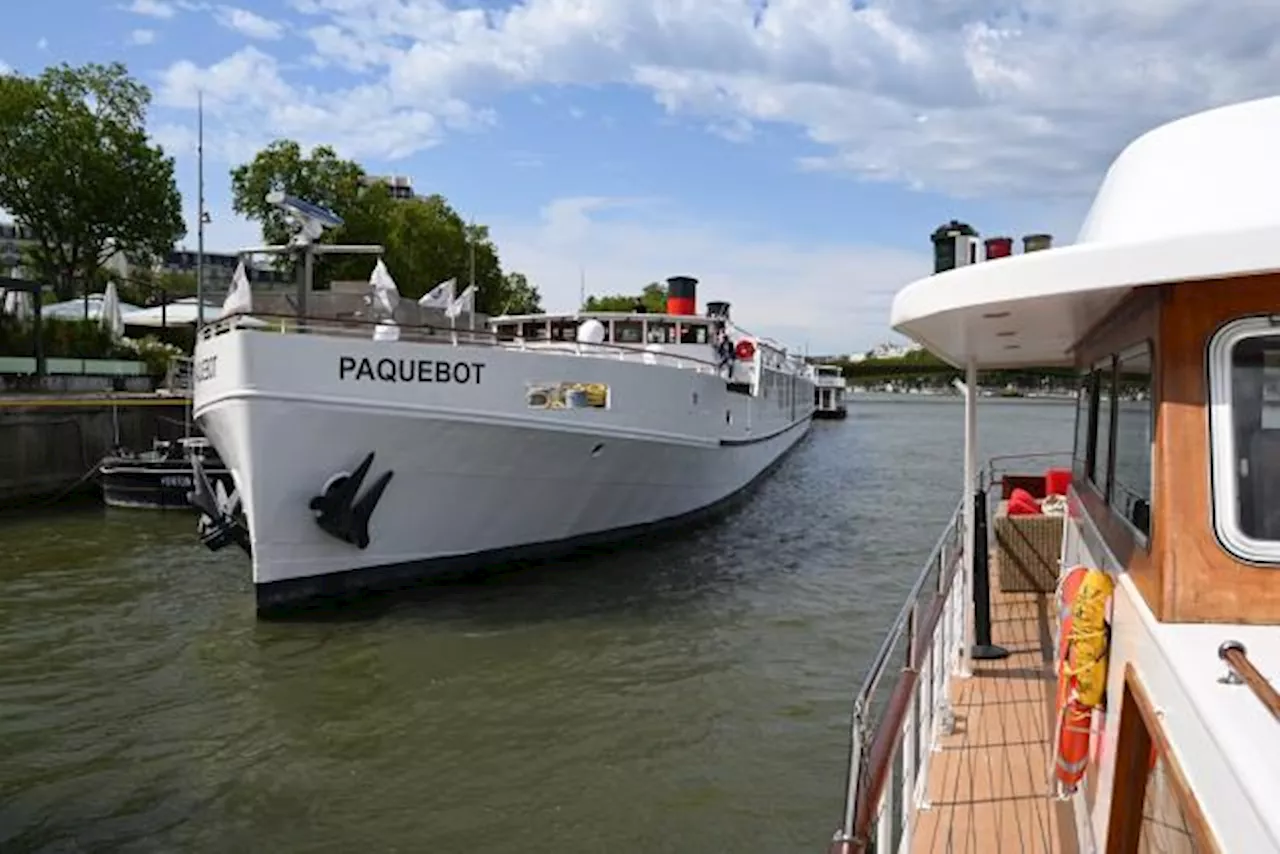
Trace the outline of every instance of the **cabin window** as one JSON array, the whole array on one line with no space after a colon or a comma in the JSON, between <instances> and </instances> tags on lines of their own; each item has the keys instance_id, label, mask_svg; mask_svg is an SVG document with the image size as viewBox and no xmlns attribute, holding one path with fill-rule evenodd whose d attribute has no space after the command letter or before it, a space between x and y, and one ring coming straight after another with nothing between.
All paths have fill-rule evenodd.
<instances>
[{"instance_id":1,"label":"cabin window","mask_svg":"<svg viewBox=\"0 0 1280 854\"><path fill-rule=\"evenodd\" d=\"M571 342L576 341L577 325L577 320L557 320L550 323L550 336L552 341Z\"/></svg>"},{"instance_id":2,"label":"cabin window","mask_svg":"<svg viewBox=\"0 0 1280 854\"><path fill-rule=\"evenodd\" d=\"M1152 444L1152 348L1148 342L1120 354L1117 365L1117 384L1113 474L1110 493L1112 508L1145 536L1149 535L1150 519Z\"/></svg>"},{"instance_id":3,"label":"cabin window","mask_svg":"<svg viewBox=\"0 0 1280 854\"><path fill-rule=\"evenodd\" d=\"M1077 401L1075 442L1073 456L1073 472L1075 477L1081 480L1088 480L1092 476L1093 440L1096 435L1097 387L1097 374L1092 372L1081 376Z\"/></svg>"},{"instance_id":4,"label":"cabin window","mask_svg":"<svg viewBox=\"0 0 1280 854\"><path fill-rule=\"evenodd\" d=\"M1214 336L1209 348L1210 412L1214 522L1218 537L1229 550L1246 560L1262 563L1280 563L1280 320L1273 318L1247 318L1227 325Z\"/></svg>"},{"instance_id":5,"label":"cabin window","mask_svg":"<svg viewBox=\"0 0 1280 854\"><path fill-rule=\"evenodd\" d=\"M1112 440L1113 426L1115 422L1114 404L1114 386L1115 376L1113 359L1109 357L1095 366L1098 388L1097 394L1096 427L1093 460L1090 479L1093 484L1106 499L1110 499L1109 481L1111 469L1113 444Z\"/></svg>"},{"instance_id":6,"label":"cabin window","mask_svg":"<svg viewBox=\"0 0 1280 854\"><path fill-rule=\"evenodd\" d=\"M498 340L503 341L512 341L517 337L518 327L516 324L511 324L505 323L503 324L498 324L496 328L496 332Z\"/></svg>"},{"instance_id":7,"label":"cabin window","mask_svg":"<svg viewBox=\"0 0 1280 854\"><path fill-rule=\"evenodd\" d=\"M614 321L614 342L621 344L643 344L643 323L639 321Z\"/></svg>"},{"instance_id":8,"label":"cabin window","mask_svg":"<svg viewBox=\"0 0 1280 854\"><path fill-rule=\"evenodd\" d=\"M521 337L528 341L548 340L548 329L546 323L534 322L526 322L521 325Z\"/></svg>"},{"instance_id":9,"label":"cabin window","mask_svg":"<svg viewBox=\"0 0 1280 854\"><path fill-rule=\"evenodd\" d=\"M707 324L681 323L679 327L679 340L681 344L705 344L709 343L709 336Z\"/></svg>"},{"instance_id":10,"label":"cabin window","mask_svg":"<svg viewBox=\"0 0 1280 854\"><path fill-rule=\"evenodd\" d=\"M649 321L646 326L646 342L653 344L677 344L676 325L670 322Z\"/></svg>"}]
</instances>

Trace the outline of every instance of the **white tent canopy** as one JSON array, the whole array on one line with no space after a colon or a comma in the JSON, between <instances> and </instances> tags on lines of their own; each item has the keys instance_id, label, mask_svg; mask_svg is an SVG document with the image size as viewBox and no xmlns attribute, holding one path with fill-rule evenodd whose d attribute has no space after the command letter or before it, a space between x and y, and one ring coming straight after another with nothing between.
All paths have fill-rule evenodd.
<instances>
[{"instance_id":1,"label":"white tent canopy","mask_svg":"<svg viewBox=\"0 0 1280 854\"><path fill-rule=\"evenodd\" d=\"M124 321L126 326L159 328L163 326L172 327L196 325L199 305L195 297L190 297L173 301L165 305L138 310L125 314ZM206 324L212 323L219 319L223 307L205 300L203 318ZM268 326L266 322L251 317L241 317L238 322L247 326Z\"/></svg>"},{"instance_id":2,"label":"white tent canopy","mask_svg":"<svg viewBox=\"0 0 1280 854\"><path fill-rule=\"evenodd\" d=\"M41 310L42 316L72 320L85 320L85 297L78 297L66 301L43 306ZM99 321L102 316L104 293L89 294L88 301L88 320ZM122 301L118 303L121 315L126 316L142 309L138 306L126 303Z\"/></svg>"}]
</instances>

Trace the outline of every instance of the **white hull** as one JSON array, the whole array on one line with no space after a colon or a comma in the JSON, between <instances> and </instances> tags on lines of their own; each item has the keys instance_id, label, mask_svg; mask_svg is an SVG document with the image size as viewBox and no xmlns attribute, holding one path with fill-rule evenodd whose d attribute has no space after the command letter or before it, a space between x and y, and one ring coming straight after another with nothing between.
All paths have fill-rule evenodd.
<instances>
[{"instance_id":1,"label":"white hull","mask_svg":"<svg viewBox=\"0 0 1280 854\"><path fill-rule=\"evenodd\" d=\"M523 352L498 347L392 343L236 330L199 343L197 379L196 418L233 473L247 519L260 603L286 602L334 589L350 589L533 554L548 554L585 542L611 538L688 516L718 504L748 486L807 432L811 415L812 387L801 381L794 408L727 390L723 379L710 372L615 359ZM375 454L364 488L388 471L394 473L369 521L369 545L362 549L321 530L309 505L336 473L352 471L370 451ZM610 407L555 410L530 408L526 403L528 383L565 381L607 383ZM350 361L396 359L395 381L357 377ZM468 382L434 382L434 364L418 371L417 360L471 365Z\"/></svg>"}]
</instances>

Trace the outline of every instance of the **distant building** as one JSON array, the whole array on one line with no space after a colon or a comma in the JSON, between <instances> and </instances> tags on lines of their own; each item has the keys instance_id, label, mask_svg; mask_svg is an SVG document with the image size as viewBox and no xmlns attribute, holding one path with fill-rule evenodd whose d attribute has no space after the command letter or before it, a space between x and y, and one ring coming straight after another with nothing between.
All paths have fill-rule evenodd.
<instances>
[{"instance_id":1,"label":"distant building","mask_svg":"<svg viewBox=\"0 0 1280 854\"><path fill-rule=\"evenodd\" d=\"M391 196L398 199L412 199L416 197L412 184L411 179L406 176L373 176L367 175L363 177L362 182L366 187L381 184L386 185Z\"/></svg>"},{"instance_id":2,"label":"distant building","mask_svg":"<svg viewBox=\"0 0 1280 854\"><path fill-rule=\"evenodd\" d=\"M204 271L205 285L212 290L221 290L229 287L231 279L241 257L236 254L213 253L205 252L204 257ZM183 249L170 252L157 268L157 272L168 273L197 274L198 252ZM273 268L250 263L245 270L252 284L264 287L278 287L292 285L294 280L286 273Z\"/></svg>"},{"instance_id":3,"label":"distant building","mask_svg":"<svg viewBox=\"0 0 1280 854\"><path fill-rule=\"evenodd\" d=\"M21 256L24 249L36 244L35 238L31 231L25 227L10 222L0 224L0 275L22 278Z\"/></svg>"}]
</instances>

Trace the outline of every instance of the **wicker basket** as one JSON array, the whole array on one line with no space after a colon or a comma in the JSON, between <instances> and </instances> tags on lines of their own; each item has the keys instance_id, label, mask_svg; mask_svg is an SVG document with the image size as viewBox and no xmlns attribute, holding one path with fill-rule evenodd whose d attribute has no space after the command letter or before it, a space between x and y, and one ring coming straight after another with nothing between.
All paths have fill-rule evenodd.
<instances>
[{"instance_id":1,"label":"wicker basket","mask_svg":"<svg viewBox=\"0 0 1280 854\"><path fill-rule=\"evenodd\" d=\"M1059 574L1064 518L1058 515L1028 515L1008 516L1007 502L1001 501L998 506L993 527L996 547L995 561L1000 590L1008 592L1051 592L1055 590Z\"/></svg>"}]
</instances>

